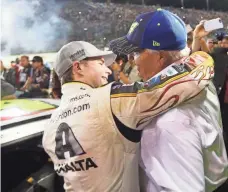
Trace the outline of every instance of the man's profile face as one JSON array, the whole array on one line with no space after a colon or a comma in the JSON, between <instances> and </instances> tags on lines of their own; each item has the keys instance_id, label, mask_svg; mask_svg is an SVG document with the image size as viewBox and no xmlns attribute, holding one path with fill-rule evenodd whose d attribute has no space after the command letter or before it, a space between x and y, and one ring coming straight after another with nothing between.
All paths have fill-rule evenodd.
<instances>
[{"instance_id":1,"label":"man's profile face","mask_svg":"<svg viewBox=\"0 0 228 192\"><path fill-rule=\"evenodd\" d=\"M16 63L15 62L11 62L11 68L15 68L16 67Z\"/></svg>"},{"instance_id":2,"label":"man's profile face","mask_svg":"<svg viewBox=\"0 0 228 192\"><path fill-rule=\"evenodd\" d=\"M23 67L27 66L29 62L27 58L25 57L21 57L21 59L20 63L22 67Z\"/></svg>"},{"instance_id":3,"label":"man's profile face","mask_svg":"<svg viewBox=\"0 0 228 192\"><path fill-rule=\"evenodd\" d=\"M96 58L92 58L85 61L81 61L82 65L79 65L84 68L82 68L84 77L92 86L96 88L106 84L108 83L108 76L112 73L110 69L105 65L105 62L103 58L102 57L98 57Z\"/></svg>"},{"instance_id":4,"label":"man's profile face","mask_svg":"<svg viewBox=\"0 0 228 192\"><path fill-rule=\"evenodd\" d=\"M41 62L33 61L32 64L33 68L36 69L39 67L40 63Z\"/></svg>"},{"instance_id":5,"label":"man's profile face","mask_svg":"<svg viewBox=\"0 0 228 192\"><path fill-rule=\"evenodd\" d=\"M224 48L228 48L228 38L224 38L221 43L221 47Z\"/></svg>"},{"instance_id":6,"label":"man's profile face","mask_svg":"<svg viewBox=\"0 0 228 192\"><path fill-rule=\"evenodd\" d=\"M120 65L122 65L124 63L122 59L119 60L115 62L118 63Z\"/></svg>"},{"instance_id":7,"label":"man's profile face","mask_svg":"<svg viewBox=\"0 0 228 192\"><path fill-rule=\"evenodd\" d=\"M213 39L208 39L207 41L207 45L210 50L213 49L214 45L214 43Z\"/></svg>"},{"instance_id":8,"label":"man's profile face","mask_svg":"<svg viewBox=\"0 0 228 192\"><path fill-rule=\"evenodd\" d=\"M135 62L138 68L139 74L139 76L144 80L142 81L146 81L148 80L159 72L163 69L162 66L163 63L162 62L160 54L158 51L154 51L150 52L146 50L141 51L143 52L137 53L136 52L137 56L135 58Z\"/></svg>"}]
</instances>

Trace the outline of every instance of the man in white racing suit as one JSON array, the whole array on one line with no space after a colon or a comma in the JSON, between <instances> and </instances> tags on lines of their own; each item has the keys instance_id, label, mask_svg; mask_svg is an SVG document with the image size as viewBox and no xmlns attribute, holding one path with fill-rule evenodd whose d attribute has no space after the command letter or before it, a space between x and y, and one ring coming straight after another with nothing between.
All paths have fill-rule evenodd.
<instances>
[{"instance_id":1,"label":"man in white racing suit","mask_svg":"<svg viewBox=\"0 0 228 192\"><path fill-rule=\"evenodd\" d=\"M213 62L209 56L203 61L193 64L186 63L182 71L168 77L158 82L154 78L144 83L137 82L130 85L126 85L119 83L106 84L108 76L111 72L107 66L113 63L115 56L112 52L102 51L87 42L79 41L74 41L62 47L58 53L56 61L53 68L61 79L63 96L59 107L53 114L45 129L43 139L43 145L45 150L51 158L54 164L55 171L60 175L64 177L65 182L64 187L66 191L83 192L139 192L138 163L139 146L142 130L149 121L158 114L162 113L186 100L191 99L204 90L212 76ZM198 72L202 67L206 69L201 71L206 75L199 79ZM163 76L167 75L165 71Z\"/></svg>"},{"instance_id":2,"label":"man in white racing suit","mask_svg":"<svg viewBox=\"0 0 228 192\"><path fill-rule=\"evenodd\" d=\"M219 102L214 85L210 81L210 85L206 89L206 91L199 94L198 99L186 102L154 118L152 122L143 130L141 142L141 159L140 164L143 171L140 177L141 183L141 192L209 192L213 191L225 182L228 176L228 161L224 142ZM130 31L127 36L112 41L110 44L111 49L116 53L120 53L129 54L135 51L135 61L142 79L146 82L152 75L159 82L161 79L165 79L183 70L183 63L194 63L206 62L212 58L203 52L197 52L193 54L185 60L189 53L185 43L179 43L186 38L185 24L180 18L168 11L160 9L154 12L149 12L138 16L132 26ZM203 67L196 73L204 76ZM203 33L200 30L196 36L198 40ZM166 71L166 77L162 74ZM211 73L215 73L212 69ZM151 103L147 102L148 106Z\"/></svg>"}]
</instances>

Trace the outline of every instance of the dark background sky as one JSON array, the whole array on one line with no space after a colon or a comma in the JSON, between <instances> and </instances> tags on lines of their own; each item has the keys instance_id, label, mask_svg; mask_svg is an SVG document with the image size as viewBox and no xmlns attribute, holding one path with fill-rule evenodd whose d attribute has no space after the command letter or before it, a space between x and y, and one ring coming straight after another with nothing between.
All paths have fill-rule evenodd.
<instances>
[{"instance_id":1,"label":"dark background sky","mask_svg":"<svg viewBox=\"0 0 228 192\"><path fill-rule=\"evenodd\" d=\"M127 3L142 4L143 1L144 1L146 5L160 4L162 6L166 6L181 7L181 0L90 0L90 1L97 2L106 2L110 1L116 3ZM209 8L215 10L222 11L226 11L228 15L228 0L208 0L209 4ZM184 6L187 8L206 9L207 9L207 0L183 0L184 2ZM56 0L54 1L61 2L66 1L68 0ZM73 0L76 1L81 1L79 0Z\"/></svg>"}]
</instances>

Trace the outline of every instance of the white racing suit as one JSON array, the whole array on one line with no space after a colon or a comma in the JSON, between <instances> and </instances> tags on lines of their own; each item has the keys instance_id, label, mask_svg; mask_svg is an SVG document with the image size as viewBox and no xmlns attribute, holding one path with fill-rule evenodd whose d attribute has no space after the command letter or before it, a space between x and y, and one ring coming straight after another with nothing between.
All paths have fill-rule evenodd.
<instances>
[{"instance_id":1,"label":"white racing suit","mask_svg":"<svg viewBox=\"0 0 228 192\"><path fill-rule=\"evenodd\" d=\"M154 117L183 102L192 99L205 89L213 75L213 61L210 56L203 52L199 52L184 60L182 65L176 64L171 65L150 80L144 83L137 82L130 85L126 85L119 83L108 84L99 88L93 88L88 85L79 82L75 82L64 84L62 88L63 95L60 106L53 114L49 122L46 126L43 138L43 144L44 148L53 161L55 170L60 175L64 177L66 191L83 192L139 192L138 165L138 151L142 130L149 121Z\"/></svg>"}]
</instances>

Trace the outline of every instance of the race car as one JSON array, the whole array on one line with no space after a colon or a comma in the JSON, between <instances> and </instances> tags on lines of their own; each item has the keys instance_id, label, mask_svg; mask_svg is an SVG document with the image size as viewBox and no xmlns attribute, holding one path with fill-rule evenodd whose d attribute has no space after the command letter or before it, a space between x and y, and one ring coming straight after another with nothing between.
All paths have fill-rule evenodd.
<instances>
[{"instance_id":1,"label":"race car","mask_svg":"<svg viewBox=\"0 0 228 192\"><path fill-rule=\"evenodd\" d=\"M1 155L2 175L1 180L3 192L13 191L22 192L34 192L38 191L59 192L63 191L63 182L61 178L57 176L53 168L53 164L52 163L43 149L42 144L42 137L46 122L50 117L54 109L58 107L60 100L48 99L17 99L15 100L2 100L0 108L1 128Z\"/></svg>"}]
</instances>

